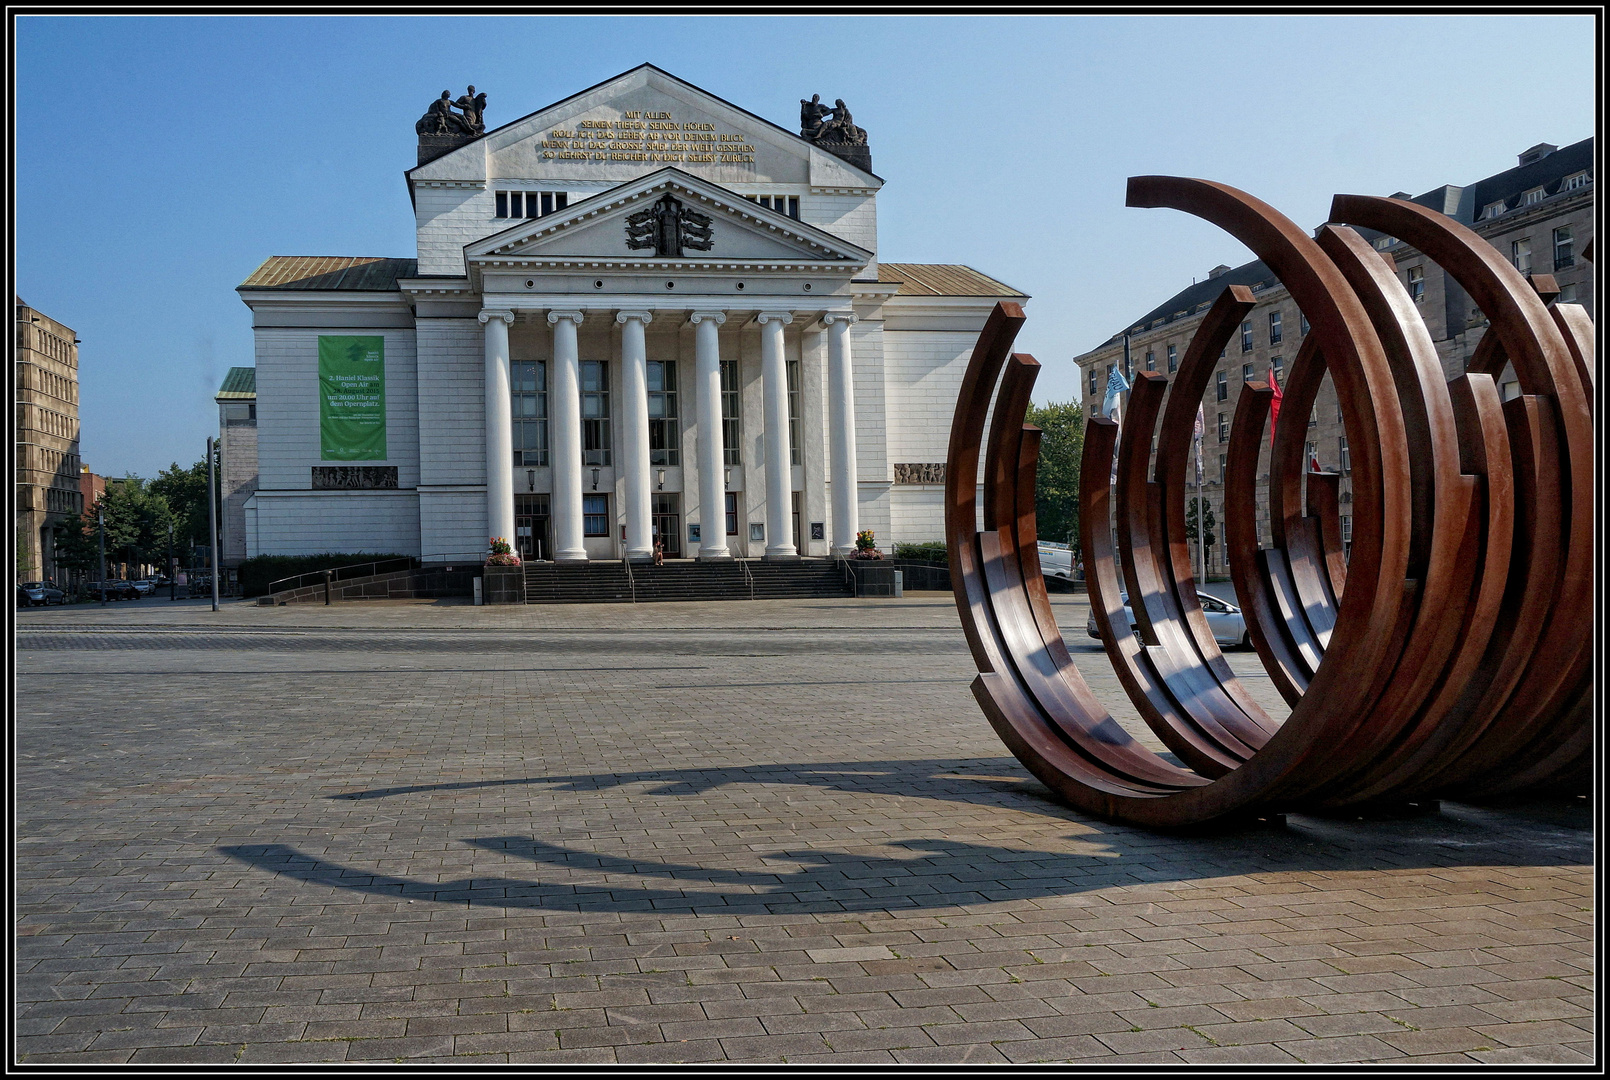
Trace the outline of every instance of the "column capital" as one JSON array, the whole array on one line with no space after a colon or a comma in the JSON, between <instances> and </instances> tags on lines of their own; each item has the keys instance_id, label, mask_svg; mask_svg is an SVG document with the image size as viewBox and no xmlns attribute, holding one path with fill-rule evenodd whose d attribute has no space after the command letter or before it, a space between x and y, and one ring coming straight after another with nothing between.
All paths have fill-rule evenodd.
<instances>
[{"instance_id":1,"label":"column capital","mask_svg":"<svg viewBox=\"0 0 1610 1080\"><path fill-rule=\"evenodd\" d=\"M727 319L726 313L722 311L710 310L698 310L688 313L688 324L696 326L705 321L713 321L717 327L723 325Z\"/></svg>"},{"instance_id":2,"label":"column capital","mask_svg":"<svg viewBox=\"0 0 1610 1080\"><path fill-rule=\"evenodd\" d=\"M493 319L501 319L509 326L515 321L515 314L512 310L502 309L483 309L478 316L478 321L484 325Z\"/></svg>"},{"instance_id":3,"label":"column capital","mask_svg":"<svg viewBox=\"0 0 1610 1080\"><path fill-rule=\"evenodd\" d=\"M821 322L825 325L829 325L840 322L847 324L855 324L858 320L858 316L851 312L826 312L821 317Z\"/></svg>"},{"instance_id":4,"label":"column capital","mask_svg":"<svg viewBox=\"0 0 1610 1080\"><path fill-rule=\"evenodd\" d=\"M791 311L761 311L755 317L756 324L763 326L771 322L777 322L784 325L792 324L795 314Z\"/></svg>"},{"instance_id":5,"label":"column capital","mask_svg":"<svg viewBox=\"0 0 1610 1080\"><path fill-rule=\"evenodd\" d=\"M652 322L653 314L647 310L619 310L615 316L615 322L623 324L629 320L636 320L646 325Z\"/></svg>"},{"instance_id":6,"label":"column capital","mask_svg":"<svg viewBox=\"0 0 1610 1080\"><path fill-rule=\"evenodd\" d=\"M584 322L584 314L579 310L550 310L547 314L547 320L550 325L555 324L562 319L571 320L577 327Z\"/></svg>"}]
</instances>

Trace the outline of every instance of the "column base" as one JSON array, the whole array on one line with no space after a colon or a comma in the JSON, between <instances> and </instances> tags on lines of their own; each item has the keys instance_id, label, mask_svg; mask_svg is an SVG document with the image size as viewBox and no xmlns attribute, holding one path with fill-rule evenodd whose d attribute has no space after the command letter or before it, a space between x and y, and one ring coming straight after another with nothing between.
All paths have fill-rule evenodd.
<instances>
[{"instance_id":1,"label":"column base","mask_svg":"<svg viewBox=\"0 0 1610 1080\"><path fill-rule=\"evenodd\" d=\"M627 561L636 562L651 562L653 558L653 553L652 549L627 549L625 557Z\"/></svg>"},{"instance_id":2,"label":"column base","mask_svg":"<svg viewBox=\"0 0 1610 1080\"><path fill-rule=\"evenodd\" d=\"M727 548L723 547L718 549L701 549L697 557L699 561L727 560L733 558L730 552Z\"/></svg>"},{"instance_id":3,"label":"column base","mask_svg":"<svg viewBox=\"0 0 1610 1080\"><path fill-rule=\"evenodd\" d=\"M763 557L763 561L770 562L786 562L797 561L801 558L796 549L791 546L789 548L775 551L768 550Z\"/></svg>"},{"instance_id":4,"label":"column base","mask_svg":"<svg viewBox=\"0 0 1610 1080\"><path fill-rule=\"evenodd\" d=\"M562 563L567 562L586 562L590 560L584 549L579 551L567 551L555 552L554 561Z\"/></svg>"}]
</instances>

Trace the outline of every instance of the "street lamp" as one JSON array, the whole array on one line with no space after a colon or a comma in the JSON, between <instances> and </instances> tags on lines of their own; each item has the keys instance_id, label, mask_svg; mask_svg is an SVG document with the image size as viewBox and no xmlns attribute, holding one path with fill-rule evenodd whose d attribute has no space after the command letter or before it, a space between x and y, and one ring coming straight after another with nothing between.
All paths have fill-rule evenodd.
<instances>
[{"instance_id":1,"label":"street lamp","mask_svg":"<svg viewBox=\"0 0 1610 1080\"><path fill-rule=\"evenodd\" d=\"M174 527L171 519L168 528L168 563L167 572L170 579L170 602L176 601L176 560L174 556Z\"/></svg>"},{"instance_id":2,"label":"street lamp","mask_svg":"<svg viewBox=\"0 0 1610 1080\"><path fill-rule=\"evenodd\" d=\"M107 600L107 593L105 547L104 508L97 507L97 512L99 543L99 550L101 601L102 607L106 606Z\"/></svg>"}]
</instances>

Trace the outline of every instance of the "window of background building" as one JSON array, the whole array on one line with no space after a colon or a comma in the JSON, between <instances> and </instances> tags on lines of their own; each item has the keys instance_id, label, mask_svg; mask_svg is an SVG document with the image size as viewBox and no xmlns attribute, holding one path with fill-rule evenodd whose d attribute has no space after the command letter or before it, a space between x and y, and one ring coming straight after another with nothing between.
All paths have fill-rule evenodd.
<instances>
[{"instance_id":1,"label":"window of background building","mask_svg":"<svg viewBox=\"0 0 1610 1080\"><path fill-rule=\"evenodd\" d=\"M652 465L675 466L680 465L677 423L678 411L676 361L650 361L647 366L647 378L650 456Z\"/></svg>"},{"instance_id":2,"label":"window of background building","mask_svg":"<svg viewBox=\"0 0 1610 1080\"><path fill-rule=\"evenodd\" d=\"M495 218L535 218L567 208L568 203L568 192L548 192L498 191L495 196Z\"/></svg>"},{"instance_id":3,"label":"window of background building","mask_svg":"<svg viewBox=\"0 0 1610 1080\"><path fill-rule=\"evenodd\" d=\"M1228 399L1228 380L1227 373L1221 370L1216 374L1216 400L1220 401L1224 401Z\"/></svg>"},{"instance_id":4,"label":"window of background building","mask_svg":"<svg viewBox=\"0 0 1610 1080\"><path fill-rule=\"evenodd\" d=\"M1098 375L1094 366L1088 369L1089 396L1093 399L1097 393L1098 383Z\"/></svg>"},{"instance_id":5,"label":"window of background building","mask_svg":"<svg viewBox=\"0 0 1610 1080\"><path fill-rule=\"evenodd\" d=\"M1310 324L1305 314L1299 312L1299 329L1300 335L1306 336L1310 330Z\"/></svg>"},{"instance_id":6,"label":"window of background building","mask_svg":"<svg viewBox=\"0 0 1610 1080\"><path fill-rule=\"evenodd\" d=\"M1273 311L1268 314L1269 324L1269 336L1270 344L1278 344L1283 340L1282 327L1282 313L1278 311Z\"/></svg>"},{"instance_id":7,"label":"window of background building","mask_svg":"<svg viewBox=\"0 0 1610 1080\"><path fill-rule=\"evenodd\" d=\"M1253 341L1252 324L1249 319L1241 324L1241 348L1244 353L1253 350Z\"/></svg>"},{"instance_id":8,"label":"window of background building","mask_svg":"<svg viewBox=\"0 0 1610 1080\"><path fill-rule=\"evenodd\" d=\"M1417 303L1422 302L1424 295L1424 274L1422 266L1409 267L1406 273L1407 288L1412 300Z\"/></svg>"},{"instance_id":9,"label":"window of background building","mask_svg":"<svg viewBox=\"0 0 1610 1080\"><path fill-rule=\"evenodd\" d=\"M609 536L608 516L608 496L604 494L583 494L583 513L584 537L605 537Z\"/></svg>"},{"instance_id":10,"label":"window of background building","mask_svg":"<svg viewBox=\"0 0 1610 1080\"><path fill-rule=\"evenodd\" d=\"M1385 250L1394 244L1394 238L1385 236L1376 239L1373 246L1378 250Z\"/></svg>"},{"instance_id":11,"label":"window of background building","mask_svg":"<svg viewBox=\"0 0 1610 1080\"><path fill-rule=\"evenodd\" d=\"M1561 183L1559 191L1568 191L1575 190L1586 186L1589 180L1589 175L1585 172L1580 172L1564 178Z\"/></svg>"},{"instance_id":12,"label":"window of background building","mask_svg":"<svg viewBox=\"0 0 1610 1080\"><path fill-rule=\"evenodd\" d=\"M1145 356L1145 369L1148 371L1156 371L1155 355L1154 351L1148 350Z\"/></svg>"},{"instance_id":13,"label":"window of background building","mask_svg":"<svg viewBox=\"0 0 1610 1080\"><path fill-rule=\"evenodd\" d=\"M1512 242L1512 264L1523 274L1531 273L1532 267L1530 238L1522 238Z\"/></svg>"},{"instance_id":14,"label":"window of background building","mask_svg":"<svg viewBox=\"0 0 1610 1080\"><path fill-rule=\"evenodd\" d=\"M581 412L583 433L583 464L589 466L611 466L610 407L609 396L608 365L605 361L582 361L580 365Z\"/></svg>"},{"instance_id":15,"label":"window of background building","mask_svg":"<svg viewBox=\"0 0 1610 1080\"><path fill-rule=\"evenodd\" d=\"M1167 368L1169 373L1173 373L1177 370L1178 360L1177 346L1173 344L1167 345Z\"/></svg>"},{"instance_id":16,"label":"window of background building","mask_svg":"<svg viewBox=\"0 0 1610 1080\"><path fill-rule=\"evenodd\" d=\"M512 438L514 464L518 466L548 466L546 361L531 362L513 361L511 365L511 407L513 423Z\"/></svg>"},{"instance_id":17,"label":"window of background building","mask_svg":"<svg viewBox=\"0 0 1610 1080\"><path fill-rule=\"evenodd\" d=\"M731 466L741 465L741 397L737 361L721 361L720 371L724 452L724 464Z\"/></svg>"},{"instance_id":18,"label":"window of background building","mask_svg":"<svg viewBox=\"0 0 1610 1080\"><path fill-rule=\"evenodd\" d=\"M1557 271L1574 266L1573 234L1569 226L1553 229L1554 269Z\"/></svg>"},{"instance_id":19,"label":"window of background building","mask_svg":"<svg viewBox=\"0 0 1610 1080\"><path fill-rule=\"evenodd\" d=\"M1577 303L1577 286L1574 282L1560 286L1560 292L1558 298L1558 302L1563 303Z\"/></svg>"},{"instance_id":20,"label":"window of background building","mask_svg":"<svg viewBox=\"0 0 1610 1080\"><path fill-rule=\"evenodd\" d=\"M1303 466L1305 470L1312 468L1314 462L1317 458L1317 445L1311 441L1306 444L1306 458Z\"/></svg>"},{"instance_id":21,"label":"window of background building","mask_svg":"<svg viewBox=\"0 0 1610 1080\"><path fill-rule=\"evenodd\" d=\"M1350 553L1350 547L1352 539L1352 517L1349 515L1343 515L1339 518L1341 537L1344 548L1344 557Z\"/></svg>"},{"instance_id":22,"label":"window of background building","mask_svg":"<svg viewBox=\"0 0 1610 1080\"><path fill-rule=\"evenodd\" d=\"M1227 472L1227 454L1220 454L1218 457L1218 481L1221 485L1225 483Z\"/></svg>"},{"instance_id":23,"label":"window of background building","mask_svg":"<svg viewBox=\"0 0 1610 1080\"><path fill-rule=\"evenodd\" d=\"M1340 471L1345 474L1350 472L1350 455L1346 436L1339 436L1339 453Z\"/></svg>"},{"instance_id":24,"label":"window of background building","mask_svg":"<svg viewBox=\"0 0 1610 1080\"><path fill-rule=\"evenodd\" d=\"M801 411L801 365L799 361L788 360L785 365L787 385L790 450L790 465L802 465L801 450L802 442L800 429Z\"/></svg>"},{"instance_id":25,"label":"window of background building","mask_svg":"<svg viewBox=\"0 0 1610 1080\"><path fill-rule=\"evenodd\" d=\"M1518 382L1514 381L1509 381L1502 384L1501 393L1502 400L1507 401L1519 396L1519 389Z\"/></svg>"},{"instance_id":26,"label":"window of background building","mask_svg":"<svg viewBox=\"0 0 1610 1080\"><path fill-rule=\"evenodd\" d=\"M1529 205L1540 203L1544 197L1544 190L1541 186L1525 192L1522 197L1522 205Z\"/></svg>"},{"instance_id":27,"label":"window of background building","mask_svg":"<svg viewBox=\"0 0 1610 1080\"><path fill-rule=\"evenodd\" d=\"M785 214L789 217L798 220L800 216L799 196L769 195L748 195L743 197L758 204Z\"/></svg>"},{"instance_id":28,"label":"window of background building","mask_svg":"<svg viewBox=\"0 0 1610 1080\"><path fill-rule=\"evenodd\" d=\"M1498 201L1486 205L1481 215L1482 219L1492 219L1504 213L1505 209L1505 201Z\"/></svg>"},{"instance_id":29,"label":"window of background building","mask_svg":"<svg viewBox=\"0 0 1610 1080\"><path fill-rule=\"evenodd\" d=\"M1283 385L1284 381L1283 364L1283 358L1280 356L1271 357L1271 366L1276 377Z\"/></svg>"},{"instance_id":30,"label":"window of background building","mask_svg":"<svg viewBox=\"0 0 1610 1080\"><path fill-rule=\"evenodd\" d=\"M1223 412L1219 412L1217 425L1219 442L1223 443L1228 441L1229 431L1229 418L1227 413Z\"/></svg>"},{"instance_id":31,"label":"window of background building","mask_svg":"<svg viewBox=\"0 0 1610 1080\"><path fill-rule=\"evenodd\" d=\"M1241 375L1243 383L1253 380L1254 375L1252 363L1242 364Z\"/></svg>"}]
</instances>

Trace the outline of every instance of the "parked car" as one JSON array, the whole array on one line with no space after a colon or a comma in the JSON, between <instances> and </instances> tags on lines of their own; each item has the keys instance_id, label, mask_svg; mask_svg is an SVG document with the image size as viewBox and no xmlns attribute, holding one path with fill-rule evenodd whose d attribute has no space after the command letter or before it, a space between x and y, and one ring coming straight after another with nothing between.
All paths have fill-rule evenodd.
<instances>
[{"instance_id":1,"label":"parked car","mask_svg":"<svg viewBox=\"0 0 1610 1080\"><path fill-rule=\"evenodd\" d=\"M156 583L154 579L144 579L131 582L141 597L151 595L155 592L156 587Z\"/></svg>"},{"instance_id":2,"label":"parked car","mask_svg":"<svg viewBox=\"0 0 1610 1080\"><path fill-rule=\"evenodd\" d=\"M87 591L91 599L99 601L104 598L108 600L139 599L140 593L129 581L121 581L98 582L89 583Z\"/></svg>"},{"instance_id":3,"label":"parked car","mask_svg":"<svg viewBox=\"0 0 1610 1080\"><path fill-rule=\"evenodd\" d=\"M64 604L68 601L65 592L57 587L50 581L38 581L19 584L18 602L19 606L46 606L52 604Z\"/></svg>"},{"instance_id":4,"label":"parked car","mask_svg":"<svg viewBox=\"0 0 1610 1080\"><path fill-rule=\"evenodd\" d=\"M1252 644L1241 609L1226 601L1206 593L1198 592L1197 597L1216 642L1223 645L1251 648ZM1127 593L1121 593L1120 598L1124 606L1124 611L1132 630L1136 628ZM1093 613L1087 621L1087 633L1091 638L1100 639L1101 635Z\"/></svg>"}]
</instances>

